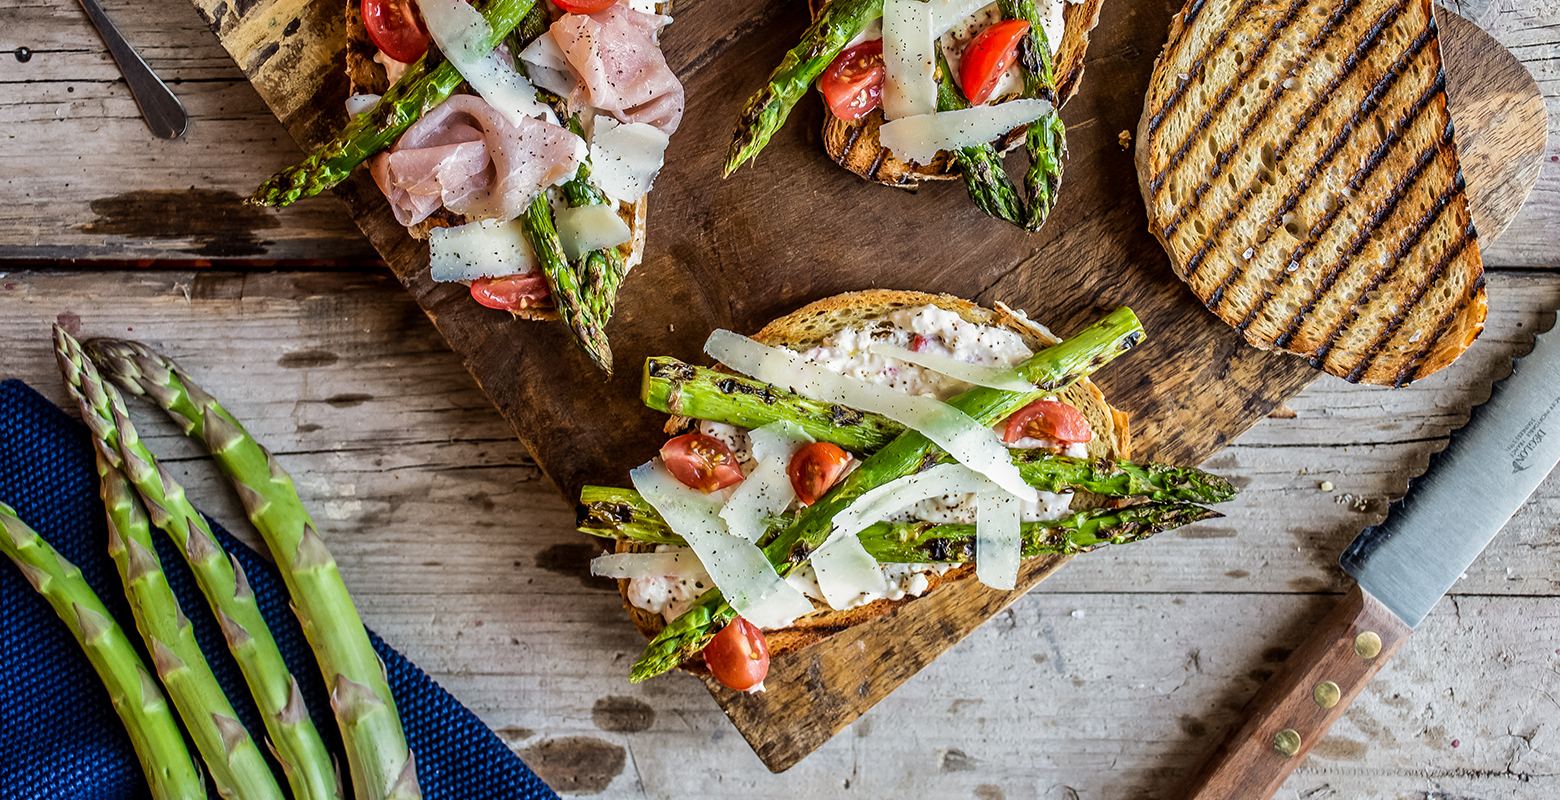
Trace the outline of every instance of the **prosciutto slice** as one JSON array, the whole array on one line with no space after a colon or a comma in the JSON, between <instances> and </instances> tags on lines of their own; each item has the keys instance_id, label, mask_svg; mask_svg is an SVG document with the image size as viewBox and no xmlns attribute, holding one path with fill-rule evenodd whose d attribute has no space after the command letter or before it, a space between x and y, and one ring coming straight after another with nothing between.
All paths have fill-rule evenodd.
<instances>
[{"instance_id":1,"label":"prosciutto slice","mask_svg":"<svg viewBox=\"0 0 1560 800\"><path fill-rule=\"evenodd\" d=\"M678 128L684 109L684 89L668 65L657 41L657 34L667 18L638 12L619 4L589 16L567 14L552 25L551 32L569 65L582 81L581 90L589 104L625 123L638 122L651 125L670 135Z\"/></svg>"},{"instance_id":2,"label":"prosciutto slice","mask_svg":"<svg viewBox=\"0 0 1560 800\"><path fill-rule=\"evenodd\" d=\"M521 118L517 127L478 96L456 94L423 116L387 151L371 159L370 172L390 203L398 221L405 226L419 223L441 206L474 220L510 220L521 214L541 190L572 177L588 151L583 140L561 127L537 119Z\"/></svg>"}]
</instances>

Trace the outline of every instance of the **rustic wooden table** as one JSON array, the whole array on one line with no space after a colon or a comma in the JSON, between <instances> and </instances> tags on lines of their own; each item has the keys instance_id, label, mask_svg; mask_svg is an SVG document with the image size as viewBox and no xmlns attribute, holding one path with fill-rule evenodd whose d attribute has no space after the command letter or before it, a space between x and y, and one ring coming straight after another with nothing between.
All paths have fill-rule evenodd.
<instances>
[{"instance_id":1,"label":"rustic wooden table","mask_svg":"<svg viewBox=\"0 0 1560 800\"><path fill-rule=\"evenodd\" d=\"M47 346L47 325L57 321L82 334L140 337L181 359L285 462L320 521L367 621L474 710L562 793L614 797L803 797L1150 798L1182 774L1344 589L1337 552L1394 499L1560 304L1560 5L1554 0L1475 0L1453 6L1508 46L1531 70L1548 99L1551 135L1537 190L1509 230L1484 244L1492 310L1486 334L1456 366L1404 390L1367 389L1324 377L1207 463L1246 488L1224 520L1074 561L787 774L769 775L696 680L674 676L631 687L624 676L642 641L622 617L613 587L586 574L593 545L571 529L573 515L415 305L380 267L333 197L315 198L279 214L242 207L239 197L298 153L188 3L110 0L107 10L192 112L188 136L172 143L151 138L102 43L70 0L9 0L0 12L0 171L9 201L0 213L0 378L21 377L56 401L64 400ZM1560 478L1545 484L1280 792L1286 798L1552 798L1560 795ZM206 510L243 533L242 514L202 457L158 417L138 412L154 451L165 454Z\"/></svg>"}]
</instances>

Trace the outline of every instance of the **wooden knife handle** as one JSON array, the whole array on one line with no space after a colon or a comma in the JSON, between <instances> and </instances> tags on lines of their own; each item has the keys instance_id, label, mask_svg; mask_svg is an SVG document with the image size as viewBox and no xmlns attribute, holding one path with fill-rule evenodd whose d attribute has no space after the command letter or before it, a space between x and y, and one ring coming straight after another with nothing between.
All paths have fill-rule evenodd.
<instances>
[{"instance_id":1,"label":"wooden knife handle","mask_svg":"<svg viewBox=\"0 0 1560 800\"><path fill-rule=\"evenodd\" d=\"M1242 721L1208 754L1173 798L1188 800L1265 800L1271 798L1358 694L1413 632L1411 628L1373 597L1356 585L1245 707Z\"/></svg>"}]
</instances>

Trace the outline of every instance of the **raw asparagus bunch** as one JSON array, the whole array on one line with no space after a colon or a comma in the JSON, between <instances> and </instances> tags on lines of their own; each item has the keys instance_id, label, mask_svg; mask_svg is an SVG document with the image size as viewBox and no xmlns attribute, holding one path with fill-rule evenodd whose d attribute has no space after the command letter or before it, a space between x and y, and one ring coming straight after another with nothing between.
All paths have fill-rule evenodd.
<instances>
[{"instance_id":1,"label":"raw asparagus bunch","mask_svg":"<svg viewBox=\"0 0 1560 800\"><path fill-rule=\"evenodd\" d=\"M1022 556L1026 558L1044 554L1077 554L1108 545L1134 542L1163 531L1223 515L1189 502L1148 502L1116 509L1100 508L1083 510L1060 520L1025 523L1022 527ZM921 522L881 523L869 527L859 535L866 550L879 563L966 563L974 560L974 525ZM588 485L582 491L576 529L601 538L629 540L644 544L686 545L683 539L665 523L658 513L633 490ZM778 527L790 521L784 517L773 520Z\"/></svg>"},{"instance_id":2,"label":"raw asparagus bunch","mask_svg":"<svg viewBox=\"0 0 1560 800\"><path fill-rule=\"evenodd\" d=\"M1027 217L1025 205L1004 169L1000 154L992 144L986 144L958 149L953 153L970 198L984 213L1022 227ZM938 111L943 112L968 108L969 104L956 85L942 48L936 46Z\"/></svg>"},{"instance_id":3,"label":"raw asparagus bunch","mask_svg":"<svg viewBox=\"0 0 1560 800\"><path fill-rule=\"evenodd\" d=\"M354 118L330 141L320 146L300 164L285 169L262 184L249 198L249 203L267 206L284 206L332 187L346 179L357 166L393 143L408 128L430 110L448 98L465 81L436 48L430 47L427 53L411 65L397 82L388 89L374 108ZM492 35L483 43L488 50L497 47L530 13L537 0L479 0L475 3L492 29Z\"/></svg>"},{"instance_id":4,"label":"raw asparagus bunch","mask_svg":"<svg viewBox=\"0 0 1560 800\"><path fill-rule=\"evenodd\" d=\"M263 756L220 687L196 641L193 626L182 611L168 583L153 545L148 516L122 472L110 459L118 460L118 453L100 445L97 458L102 498L106 508L109 537L108 550L117 566L129 603L158 675L208 769L221 797L239 800L280 800L283 796Z\"/></svg>"},{"instance_id":5,"label":"raw asparagus bunch","mask_svg":"<svg viewBox=\"0 0 1560 800\"><path fill-rule=\"evenodd\" d=\"M1029 32L1019 43L1018 60L1024 76L1024 97L1050 100L1053 106L1050 112L1031 124L1026 134L1025 144L1030 163L1025 176L1025 187L1028 194L1028 209L1025 227L1031 231L1038 230L1044 223L1054 205L1063 170L1062 160L1066 155L1065 129L1058 112L1059 101L1051 51L1035 0L999 0L999 7L1005 20L1021 19L1029 22Z\"/></svg>"},{"instance_id":6,"label":"raw asparagus bunch","mask_svg":"<svg viewBox=\"0 0 1560 800\"><path fill-rule=\"evenodd\" d=\"M782 127L790 111L847 45L856 36L873 20L883 16L883 0L833 0L822 11L803 35L800 43L789 51L771 75L765 87L748 100L739 118L723 169L723 177L728 176L743 164L755 158L776 131Z\"/></svg>"},{"instance_id":7,"label":"raw asparagus bunch","mask_svg":"<svg viewBox=\"0 0 1560 800\"><path fill-rule=\"evenodd\" d=\"M153 522L170 536L184 557L224 633L229 648L264 719L273 753L281 765L296 800L324 800L337 797L339 784L332 759L310 718L295 678L291 674L260 611L240 565L221 549L204 518L190 504L183 490L141 442L116 389L105 383L75 339L57 326L54 332L57 359L68 390L77 403L101 456L107 457L115 475L127 477L138 492ZM115 497L117 505L135 500ZM110 478L104 477L107 492Z\"/></svg>"},{"instance_id":8,"label":"raw asparagus bunch","mask_svg":"<svg viewBox=\"0 0 1560 800\"><path fill-rule=\"evenodd\" d=\"M1059 392L1143 341L1144 329L1131 311L1122 307L1071 338L1039 352L1016 367L1018 374L1038 387L1034 392L1011 392L978 386L947 401L982 425L992 425L1036 399ZM783 576L791 572L828 538L834 517L867 491L948 460L947 454L919 432L906 431L867 459L814 504L803 510L790 524L762 544L765 555ZM672 622L655 637L631 670L631 681L638 682L670 670L702 649L718 628L736 615L716 588L700 596L689 611Z\"/></svg>"},{"instance_id":9,"label":"raw asparagus bunch","mask_svg":"<svg viewBox=\"0 0 1560 800\"><path fill-rule=\"evenodd\" d=\"M166 700L131 643L77 569L27 526L10 506L0 502L0 551L13 561L37 592L48 602L79 643L104 686L128 734L155 800L203 800L206 796L204 778L191 759L184 740Z\"/></svg>"},{"instance_id":10,"label":"raw asparagus bunch","mask_svg":"<svg viewBox=\"0 0 1560 800\"><path fill-rule=\"evenodd\" d=\"M250 519L265 540L288 589L296 613L327 684L347 755L354 791L358 800L410 800L420 797L414 763L385 674L338 569L286 472L215 399L197 386L177 366L140 343L99 339L86 346L105 376L129 393L147 396L163 408L193 438L204 443L237 490Z\"/></svg>"}]
</instances>

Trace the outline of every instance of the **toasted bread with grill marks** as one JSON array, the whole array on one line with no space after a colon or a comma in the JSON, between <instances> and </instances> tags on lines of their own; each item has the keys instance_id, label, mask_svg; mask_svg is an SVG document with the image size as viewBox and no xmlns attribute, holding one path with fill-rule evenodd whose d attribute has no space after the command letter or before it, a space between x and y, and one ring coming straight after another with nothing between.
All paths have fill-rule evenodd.
<instances>
[{"instance_id":1,"label":"toasted bread with grill marks","mask_svg":"<svg viewBox=\"0 0 1560 800\"><path fill-rule=\"evenodd\" d=\"M952 310L971 323L1006 327L1020 334L1032 350L1039 350L1059 341L1049 331L1000 305L992 311L956 297L904 291L868 290L825 298L770 323L752 337L761 342L800 351L816 346L839 330L866 325L899 309L929 305ZM887 613L917 599L909 596L899 600L880 600L846 611L823 610L798 620L791 627L764 632L772 657L805 648L834 634ZM1089 457L1125 459L1130 455L1127 415L1110 406L1094 384L1084 379L1057 397L1082 411L1097 435L1088 445ZM625 607L642 633L650 639L666 625L661 616L638 609L628 601L628 580L618 581ZM921 597L957 581L975 580L974 564L967 564L928 578L931 586ZM1073 497L1072 508L1080 510L1101 505L1102 497L1080 491ZM617 552L647 552L654 547L623 540L617 541ZM701 659L682 665L688 671L707 674Z\"/></svg>"},{"instance_id":2,"label":"toasted bread with grill marks","mask_svg":"<svg viewBox=\"0 0 1560 800\"><path fill-rule=\"evenodd\" d=\"M826 153L839 165L870 181L905 188L914 188L921 180L950 180L960 176L957 164L946 151L940 151L931 163L923 165L902 161L880 144L878 130L886 120L881 109L875 109L860 120L846 121L834 116L825 105L822 137ZM1065 33L1054 59L1054 70L1057 77L1058 104L1062 105L1075 94L1081 82L1090 33L1098 23L1103 0L1084 0L1078 3L1068 2L1063 11ZM1007 152L1022 142L1027 126L1022 126L1010 132L1001 143L1001 151ZM815 1L812 5L815 16L825 3Z\"/></svg>"},{"instance_id":3,"label":"toasted bread with grill marks","mask_svg":"<svg viewBox=\"0 0 1560 800\"><path fill-rule=\"evenodd\" d=\"M1315 366L1351 381L1399 386L1448 366L1481 332L1487 308L1483 270L1449 118L1437 28L1427 0L1193 0L1172 21L1168 43L1155 65L1138 130L1135 159L1151 232L1162 241L1177 272L1208 307L1256 346L1305 356Z\"/></svg>"}]
</instances>

